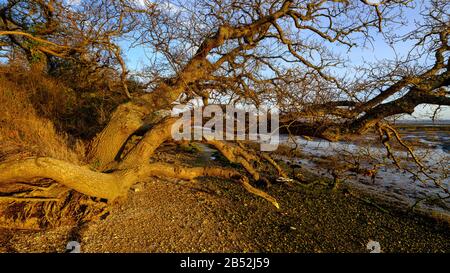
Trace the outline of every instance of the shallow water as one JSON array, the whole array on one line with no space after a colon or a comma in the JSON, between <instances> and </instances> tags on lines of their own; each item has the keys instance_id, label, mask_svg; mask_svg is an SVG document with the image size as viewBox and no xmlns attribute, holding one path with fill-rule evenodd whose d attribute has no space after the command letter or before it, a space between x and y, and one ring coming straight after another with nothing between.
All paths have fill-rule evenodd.
<instances>
[{"instance_id":1,"label":"shallow water","mask_svg":"<svg viewBox=\"0 0 450 273\"><path fill-rule=\"evenodd\" d=\"M377 145L364 144L360 141L348 142L330 142L316 139L307 140L297 136L294 140L285 135L280 136L280 142L292 146L296 145L301 152L303 158L284 158L284 160L299 164L303 167L308 168L319 175L331 177L332 170L336 162L341 162L347 158L358 158L358 156L369 155L377 160L369 160L360 163L361 168L371 169L377 163L382 163L383 166L377 168L377 173L374 178L349 172L345 173L345 183L355 187L373 195L381 196L409 206L415 205L425 211L436 211L450 215L450 200L442 189L450 190L449 164L450 160L450 139L448 127L442 130L434 129L430 131L415 127L414 129L400 130L403 140L415 140L419 145L413 149L415 153L429 170L418 176L422 181L406 170L399 170L390 160L386 160L386 149ZM410 169L417 171L418 167L407 153L403 151L397 151L396 156L403 159L402 163ZM314 163L317 158L329 160L329 165ZM440 185L440 189L430 178L438 179Z\"/></svg>"},{"instance_id":2,"label":"shallow water","mask_svg":"<svg viewBox=\"0 0 450 273\"><path fill-rule=\"evenodd\" d=\"M429 145L430 148L437 147L450 154L450 134L448 130L428 131L422 131L416 130L414 131L410 132L405 131L401 132L404 136L402 137L406 140L416 140L426 145Z\"/></svg>"}]
</instances>

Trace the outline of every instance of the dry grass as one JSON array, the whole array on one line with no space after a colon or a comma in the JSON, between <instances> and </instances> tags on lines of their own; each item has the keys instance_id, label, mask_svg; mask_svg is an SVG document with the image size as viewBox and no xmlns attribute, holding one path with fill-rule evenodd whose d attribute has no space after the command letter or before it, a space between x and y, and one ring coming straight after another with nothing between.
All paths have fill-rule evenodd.
<instances>
[{"instance_id":1,"label":"dry grass","mask_svg":"<svg viewBox=\"0 0 450 273\"><path fill-rule=\"evenodd\" d=\"M0 162L14 160L36 156L47 156L82 165L85 153L83 140L92 138L97 132L103 128L115 106L123 100L119 95L107 95L105 90L100 87L91 89L87 91L77 86L81 81L44 74L40 71L13 65L0 65ZM4 201L0 203L0 226L30 229L37 229L71 223L81 222L102 215L106 206L103 202L94 201L89 197L77 193L48 179L37 179L24 183L7 183L0 186L0 196L7 196L11 194L28 192L40 194L38 188L56 186L55 197L58 201L51 200L40 202Z\"/></svg>"},{"instance_id":2,"label":"dry grass","mask_svg":"<svg viewBox=\"0 0 450 273\"><path fill-rule=\"evenodd\" d=\"M80 140L76 140L63 131L56 129L53 121L46 117L52 117L57 120L58 112L69 104L66 90L51 79L30 71L27 79L19 80L23 75L11 73L11 69L6 73L0 73L0 162L20 159L33 156L47 156L75 163L80 163L84 156L84 145ZM86 212L91 211L85 206L77 205L77 201L73 201L69 189L64 189L61 193L59 202L35 202L31 203L21 202L3 202L0 206L0 226L24 228L39 228L56 225L63 219L73 220L79 213L82 206ZM16 184L4 184L0 190L0 195L21 191L29 189L25 186ZM46 182L42 180L29 182L43 187ZM87 199L88 197L80 197L76 200Z\"/></svg>"},{"instance_id":3,"label":"dry grass","mask_svg":"<svg viewBox=\"0 0 450 273\"><path fill-rule=\"evenodd\" d=\"M91 140L98 132L102 130L109 119L111 113L117 106L125 100L125 96L116 92L111 92L106 86L92 84L90 79L77 76L78 71L71 71L72 74L56 75L49 75L31 68L27 68L11 65L0 66L0 75L2 75L1 81L5 82L10 86L12 82L19 89L26 90L25 95L35 110L35 112L39 117L43 117L53 122L53 124L57 131L67 133L70 137L85 140Z\"/></svg>"},{"instance_id":4,"label":"dry grass","mask_svg":"<svg viewBox=\"0 0 450 273\"><path fill-rule=\"evenodd\" d=\"M41 92L41 99L47 96L49 100L53 100L52 107L57 107L59 95L57 93L58 87L55 85L47 90L53 90L53 94L43 92L34 86L24 85L19 82L12 81L0 73L0 107L1 111L0 122L0 161L11 160L31 156L48 156L69 161L74 163L79 162L83 155L83 149L80 141L73 142L69 146L68 136L62 132L58 133L52 121L39 115L31 100L36 99L36 95ZM33 81L40 81L36 77ZM47 85L53 84L48 81ZM50 108L46 108L50 112Z\"/></svg>"}]
</instances>

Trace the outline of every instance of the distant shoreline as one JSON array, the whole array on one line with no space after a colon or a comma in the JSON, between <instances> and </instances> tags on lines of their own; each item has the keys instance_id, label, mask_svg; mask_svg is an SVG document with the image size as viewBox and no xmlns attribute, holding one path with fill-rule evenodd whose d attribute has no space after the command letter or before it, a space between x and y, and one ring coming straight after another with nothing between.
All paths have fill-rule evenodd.
<instances>
[{"instance_id":1,"label":"distant shoreline","mask_svg":"<svg viewBox=\"0 0 450 273\"><path fill-rule=\"evenodd\" d=\"M429 120L398 120L393 122L396 125L414 125L433 126L450 126L450 120L439 120L435 121Z\"/></svg>"}]
</instances>

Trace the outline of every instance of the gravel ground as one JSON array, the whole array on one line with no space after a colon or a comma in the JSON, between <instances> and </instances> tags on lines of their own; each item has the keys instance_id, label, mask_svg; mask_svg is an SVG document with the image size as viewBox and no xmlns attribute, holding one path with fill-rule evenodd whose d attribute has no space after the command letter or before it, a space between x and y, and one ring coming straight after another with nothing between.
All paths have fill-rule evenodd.
<instances>
[{"instance_id":1,"label":"gravel ground","mask_svg":"<svg viewBox=\"0 0 450 273\"><path fill-rule=\"evenodd\" d=\"M196 181L187 182L165 179L155 179L136 185L130 192L127 202L113 205L109 216L100 221L87 223L77 227L61 227L45 231L0 230L0 252L65 252L66 243L73 240L80 242L82 252L368 252L367 243L371 240L379 242L383 252L450 252L450 228L448 223L440 223L425 217L400 212L390 208L381 209L345 191L335 191L321 185L307 187L299 185L273 184L267 191L279 201L282 209L278 210L268 202L245 191L239 184L226 180L210 178L204 178ZM201 161L207 160L207 156L203 155ZM205 162L192 162L198 164Z\"/></svg>"},{"instance_id":2,"label":"gravel ground","mask_svg":"<svg viewBox=\"0 0 450 273\"><path fill-rule=\"evenodd\" d=\"M384 212L353 197L319 187L313 191L300 188L288 188L284 185L273 185L269 191L280 200L282 210L277 210L265 201L246 193L239 185L221 180L206 179L202 181L183 183L177 181L155 180L141 185L129 195L128 202L113 207L110 216L103 220L86 224L78 228L62 227L40 232L0 230L0 250L8 252L64 252L67 241L76 240L81 243L82 252L367 252L366 244L371 240L379 242L383 252L450 252L450 234L448 226L436 224L432 220L418 216L404 215L397 212Z\"/></svg>"}]
</instances>

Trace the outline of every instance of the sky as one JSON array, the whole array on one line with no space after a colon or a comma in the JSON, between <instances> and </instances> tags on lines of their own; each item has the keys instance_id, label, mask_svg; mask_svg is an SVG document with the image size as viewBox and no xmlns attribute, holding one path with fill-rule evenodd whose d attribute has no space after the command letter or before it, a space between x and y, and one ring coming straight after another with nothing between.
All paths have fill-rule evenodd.
<instances>
[{"instance_id":1,"label":"sky","mask_svg":"<svg viewBox=\"0 0 450 273\"><path fill-rule=\"evenodd\" d=\"M395 44L395 50L393 49L382 35L376 32L372 32L374 39L371 45L352 48L348 53L346 49L343 53L347 55L351 63L355 65L362 65L384 60L392 60L400 56L405 56L412 48L415 42L411 40L402 41ZM403 13L406 25L395 29L396 33L401 34L409 33L415 29L415 23L423 17L419 14L419 9L408 9ZM437 106L427 105L420 105L415 109L416 111L411 115L413 116L407 115L403 119L429 119L433 114ZM450 107L446 106L442 106L437 117L440 119L450 120Z\"/></svg>"},{"instance_id":2,"label":"sky","mask_svg":"<svg viewBox=\"0 0 450 273\"><path fill-rule=\"evenodd\" d=\"M395 45L395 52L389 45L382 35L376 31L372 31L372 35L374 39L372 43L365 46L360 45L352 48L348 52L348 48L332 45L329 46L332 51L337 52L346 57L353 66L358 66L365 65L386 59L393 59L397 56L401 56L407 53L413 45L413 41L403 41ZM124 41L120 43L124 53L128 68L132 71L138 71L144 68L149 59L151 53L143 47L131 48L129 42ZM415 21L420 19L419 9L406 9L404 13L404 18L407 25L395 28L395 32L404 34L413 30ZM419 105L416 109L412 116L405 116L404 119L428 119L433 113L437 106L423 105ZM450 120L450 107L442 106L437 118ZM334 71L337 75L348 73L348 70ZM80 0L67 0L75 4ZM139 2L144 0L135 0Z\"/></svg>"},{"instance_id":3,"label":"sky","mask_svg":"<svg viewBox=\"0 0 450 273\"><path fill-rule=\"evenodd\" d=\"M400 42L395 45L395 52L382 35L376 31L372 31L372 35L374 39L372 43L365 46L361 45L353 47L349 52L347 48L331 45L331 49L335 52L338 52L347 58L352 65L355 66L366 65L370 63L374 63L386 59L393 59L397 56L404 56L412 48L414 41L409 40ZM126 59L129 69L136 71L141 69L145 66L149 53L145 51L145 48L130 48L128 42L124 42L121 44L126 55ZM404 13L404 17L406 24L405 26L395 28L395 33L404 34L414 30L415 22L420 19L419 9L407 9ZM436 107L428 105L422 105L417 107L412 116L405 116L404 119L426 119L430 117ZM438 117L440 119L450 119L450 107L441 107ZM334 71L338 74L347 72L349 71ZM385 30L390 31L387 28Z\"/></svg>"}]
</instances>

